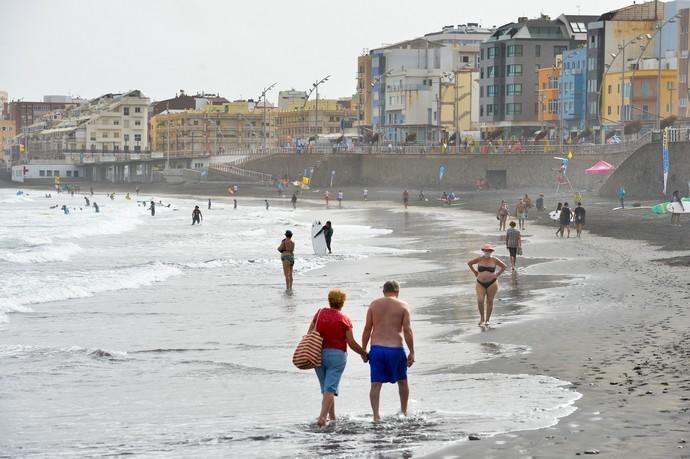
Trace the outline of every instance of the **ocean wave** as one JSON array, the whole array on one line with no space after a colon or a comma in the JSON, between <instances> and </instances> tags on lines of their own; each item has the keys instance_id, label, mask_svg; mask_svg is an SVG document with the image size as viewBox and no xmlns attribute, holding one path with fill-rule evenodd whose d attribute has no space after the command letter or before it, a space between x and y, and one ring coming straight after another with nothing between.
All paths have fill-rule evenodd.
<instances>
[{"instance_id":1,"label":"ocean wave","mask_svg":"<svg viewBox=\"0 0 690 459\"><path fill-rule=\"evenodd\" d=\"M56 261L67 261L76 253L82 251L81 247L73 243L66 243L66 244L47 246L40 245L32 247L28 250L15 249L11 251L7 250L0 252L0 261L23 264L51 262Z\"/></svg>"},{"instance_id":2,"label":"ocean wave","mask_svg":"<svg viewBox=\"0 0 690 459\"><path fill-rule=\"evenodd\" d=\"M74 355L82 355L90 358L114 360L121 360L127 357L127 352L123 351L108 350L101 348L87 348L79 346L59 347L51 347L28 345L0 345L0 358L16 358L20 359L33 358L42 358L61 354Z\"/></svg>"},{"instance_id":3,"label":"ocean wave","mask_svg":"<svg viewBox=\"0 0 690 459\"><path fill-rule=\"evenodd\" d=\"M147 286L164 281L173 276L180 275L183 271L179 267L159 262L155 262L144 265L116 269L85 272L69 272L61 274L44 275L39 278L26 277L20 274L7 276L6 286L0 289L0 312L21 312L21 308L25 305L79 298L91 297L99 293L137 288Z\"/></svg>"}]
</instances>

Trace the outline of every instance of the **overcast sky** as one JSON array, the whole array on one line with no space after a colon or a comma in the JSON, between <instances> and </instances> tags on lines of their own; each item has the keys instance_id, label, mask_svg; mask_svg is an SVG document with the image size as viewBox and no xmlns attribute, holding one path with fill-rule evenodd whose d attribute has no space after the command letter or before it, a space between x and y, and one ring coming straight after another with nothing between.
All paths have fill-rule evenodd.
<instances>
[{"instance_id":1,"label":"overcast sky","mask_svg":"<svg viewBox=\"0 0 690 459\"><path fill-rule=\"evenodd\" d=\"M192 0L0 0L0 90L8 90L10 99L39 100L46 94L68 94L91 98L110 92L139 89L154 100L173 97L178 90L216 92L229 99L256 98L264 87L278 81L275 92L269 93L268 101L276 101L278 90L292 89L305 90L316 80L331 74L330 80L320 87L320 96L330 98L349 96L355 92L356 58L364 50L416 37L438 30L445 25L477 22L487 27L514 21L519 16L537 17L541 12L555 18L562 13L596 15L633 3L619 0L577 0L573 2L538 0L490 0L476 3L456 0L428 1L397 0L393 1L357 0L335 2L324 0L253 0L248 1Z\"/></svg>"}]
</instances>

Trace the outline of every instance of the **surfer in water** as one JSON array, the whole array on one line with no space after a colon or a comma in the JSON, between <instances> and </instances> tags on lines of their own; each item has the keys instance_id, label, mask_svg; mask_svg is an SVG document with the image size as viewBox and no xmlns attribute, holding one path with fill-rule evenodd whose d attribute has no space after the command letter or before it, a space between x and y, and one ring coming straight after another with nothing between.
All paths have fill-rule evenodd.
<instances>
[{"instance_id":1,"label":"surfer in water","mask_svg":"<svg viewBox=\"0 0 690 459\"><path fill-rule=\"evenodd\" d=\"M192 225L195 225L196 223L200 224L203 219L203 217L198 205L196 205L192 213Z\"/></svg>"},{"instance_id":2,"label":"surfer in water","mask_svg":"<svg viewBox=\"0 0 690 459\"><path fill-rule=\"evenodd\" d=\"M408 208L409 200L409 193L407 189L404 189L402 196L404 205L405 210L406 209Z\"/></svg>"},{"instance_id":3,"label":"surfer in water","mask_svg":"<svg viewBox=\"0 0 690 459\"><path fill-rule=\"evenodd\" d=\"M294 192L291 198L291 202L293 209L296 209L297 198L297 194L298 193Z\"/></svg>"},{"instance_id":4,"label":"surfer in water","mask_svg":"<svg viewBox=\"0 0 690 459\"><path fill-rule=\"evenodd\" d=\"M211 205L212 205L211 199L208 199L208 207L209 211L211 209Z\"/></svg>"},{"instance_id":5,"label":"surfer in water","mask_svg":"<svg viewBox=\"0 0 690 459\"><path fill-rule=\"evenodd\" d=\"M267 200L265 200L265 209L268 210L269 210L269 201Z\"/></svg>"},{"instance_id":6,"label":"surfer in water","mask_svg":"<svg viewBox=\"0 0 690 459\"><path fill-rule=\"evenodd\" d=\"M479 326L488 326L493 308L494 299L498 289L498 284L497 279L506 269L505 263L493 256L494 249L493 245L487 243L481 246L482 255L474 258L467 263L470 269L476 277L476 283L475 287L480 318ZM473 265L477 265L476 270Z\"/></svg>"},{"instance_id":7,"label":"surfer in water","mask_svg":"<svg viewBox=\"0 0 690 459\"><path fill-rule=\"evenodd\" d=\"M90 206L90 202L88 198L85 195L84 197L86 206L88 207Z\"/></svg>"},{"instance_id":8,"label":"surfer in water","mask_svg":"<svg viewBox=\"0 0 690 459\"><path fill-rule=\"evenodd\" d=\"M151 199L150 207L149 209L151 213L151 216L155 216L155 202L152 200Z\"/></svg>"},{"instance_id":9,"label":"surfer in water","mask_svg":"<svg viewBox=\"0 0 690 459\"><path fill-rule=\"evenodd\" d=\"M294 256L295 243L292 240L293 233L288 229L285 233L285 237L281 242L277 250L281 253L281 259L286 285L286 289L288 292L292 291L293 280Z\"/></svg>"},{"instance_id":10,"label":"surfer in water","mask_svg":"<svg viewBox=\"0 0 690 459\"><path fill-rule=\"evenodd\" d=\"M94 208L96 213L99 213L99 207L97 203L95 202L94 201L93 206Z\"/></svg>"},{"instance_id":11,"label":"surfer in water","mask_svg":"<svg viewBox=\"0 0 690 459\"><path fill-rule=\"evenodd\" d=\"M331 248L331 241L333 233L333 230L331 221L327 221L325 225L314 235L314 239L323 233L328 251L329 255L332 253Z\"/></svg>"}]
</instances>

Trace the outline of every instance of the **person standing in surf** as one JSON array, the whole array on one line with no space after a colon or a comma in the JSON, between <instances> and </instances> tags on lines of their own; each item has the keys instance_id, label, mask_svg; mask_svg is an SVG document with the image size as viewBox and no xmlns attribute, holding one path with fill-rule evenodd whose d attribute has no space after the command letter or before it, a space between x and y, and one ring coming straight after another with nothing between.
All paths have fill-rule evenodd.
<instances>
[{"instance_id":1,"label":"person standing in surf","mask_svg":"<svg viewBox=\"0 0 690 459\"><path fill-rule=\"evenodd\" d=\"M200 224L203 219L203 217L198 205L196 205L192 213L192 225L199 224Z\"/></svg>"},{"instance_id":2,"label":"person standing in surf","mask_svg":"<svg viewBox=\"0 0 690 459\"><path fill-rule=\"evenodd\" d=\"M497 218L499 221L499 231L506 231L506 223L509 212L508 207L504 200L502 200L499 206L497 213Z\"/></svg>"},{"instance_id":3,"label":"person standing in surf","mask_svg":"<svg viewBox=\"0 0 690 459\"><path fill-rule=\"evenodd\" d=\"M624 209L624 204L626 193L626 192L625 188L621 185L619 188L618 193L618 197L620 205L620 207Z\"/></svg>"},{"instance_id":4,"label":"person standing in surf","mask_svg":"<svg viewBox=\"0 0 690 459\"><path fill-rule=\"evenodd\" d=\"M308 333L316 330L323 338L321 354L322 358L322 365L315 370L319 382L322 395L321 408L317 423L320 427L324 427L329 419L333 423L336 419L334 401L339 392L339 384L347 362L347 346L360 355L365 363L369 360L365 349L357 343L353 334L353 328L350 318L341 312L346 298L346 293L340 289L331 289L328 294L329 308L319 309L311 322Z\"/></svg>"},{"instance_id":5,"label":"person standing in surf","mask_svg":"<svg viewBox=\"0 0 690 459\"><path fill-rule=\"evenodd\" d=\"M338 205L339 208L342 208L342 203L344 196L344 194L342 190L339 190L337 195Z\"/></svg>"},{"instance_id":6,"label":"person standing in surf","mask_svg":"<svg viewBox=\"0 0 690 459\"><path fill-rule=\"evenodd\" d=\"M683 213L684 209L683 203L678 190L676 190L672 193L671 202L671 225L680 225L680 213L676 211L679 206Z\"/></svg>"},{"instance_id":7,"label":"person standing in surf","mask_svg":"<svg viewBox=\"0 0 690 459\"><path fill-rule=\"evenodd\" d=\"M329 207L330 193L327 189L324 194L324 198L326 205L327 210Z\"/></svg>"},{"instance_id":8,"label":"person standing in surf","mask_svg":"<svg viewBox=\"0 0 690 459\"><path fill-rule=\"evenodd\" d=\"M155 216L155 203L152 199L150 203L150 208L151 216Z\"/></svg>"},{"instance_id":9,"label":"person standing in surf","mask_svg":"<svg viewBox=\"0 0 690 459\"><path fill-rule=\"evenodd\" d=\"M292 240L293 233L288 229L285 233L285 237L281 242L277 250L281 253L281 259L286 285L286 291L291 292L293 283L293 270L295 261L294 256L295 244Z\"/></svg>"},{"instance_id":10,"label":"person standing in surf","mask_svg":"<svg viewBox=\"0 0 690 459\"><path fill-rule=\"evenodd\" d=\"M328 251L329 255L332 253L331 248L331 241L333 233L333 230L331 221L327 221L325 225L314 235L314 239L323 233Z\"/></svg>"},{"instance_id":11,"label":"person standing in surf","mask_svg":"<svg viewBox=\"0 0 690 459\"><path fill-rule=\"evenodd\" d=\"M480 318L479 326L489 326L494 301L498 288L498 278L507 268L504 262L493 256L494 246L488 243L481 245L482 255L472 259L467 263L470 269L476 277L476 283L475 288ZM476 270L474 265L477 265Z\"/></svg>"},{"instance_id":12,"label":"person standing in surf","mask_svg":"<svg viewBox=\"0 0 690 459\"><path fill-rule=\"evenodd\" d=\"M585 220L586 214L585 210L582 206L581 202L577 202L576 208L574 210L574 220L576 227L576 235L578 239L580 239L583 228L585 224Z\"/></svg>"},{"instance_id":13,"label":"person standing in surf","mask_svg":"<svg viewBox=\"0 0 690 459\"><path fill-rule=\"evenodd\" d=\"M293 209L296 209L297 197L297 192L293 192L293 194L291 198L291 202Z\"/></svg>"},{"instance_id":14,"label":"person standing in surf","mask_svg":"<svg viewBox=\"0 0 690 459\"><path fill-rule=\"evenodd\" d=\"M407 189L406 188L403 192L402 196L404 205L405 210L406 209L408 208L409 198L409 193Z\"/></svg>"},{"instance_id":15,"label":"person standing in surf","mask_svg":"<svg viewBox=\"0 0 690 459\"><path fill-rule=\"evenodd\" d=\"M384 383L397 383L400 402L400 409L403 415L407 416L408 412L409 386L408 387L407 369L413 365L415 361L414 337L411 325L409 305L405 302L398 299L400 287L397 281L386 281L383 287L383 297L376 299L369 305L362 337L362 347L366 350L368 344L371 339L369 357L371 386L370 391L370 401L373 413L373 421L378 423L381 419L379 409L381 388ZM403 338L408 349L407 356L403 345Z\"/></svg>"},{"instance_id":16,"label":"person standing in surf","mask_svg":"<svg viewBox=\"0 0 690 459\"><path fill-rule=\"evenodd\" d=\"M527 209L524 201L521 197L517 204L515 209L516 217L518 221L519 229L524 230L524 222L526 217Z\"/></svg>"}]
</instances>

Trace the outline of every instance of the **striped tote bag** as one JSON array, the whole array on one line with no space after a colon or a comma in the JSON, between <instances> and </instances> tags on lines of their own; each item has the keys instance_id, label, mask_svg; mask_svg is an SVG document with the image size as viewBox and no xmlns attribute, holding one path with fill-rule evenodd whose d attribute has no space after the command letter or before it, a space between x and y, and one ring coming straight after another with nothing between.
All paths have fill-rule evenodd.
<instances>
[{"instance_id":1,"label":"striped tote bag","mask_svg":"<svg viewBox=\"0 0 690 459\"><path fill-rule=\"evenodd\" d=\"M317 330L318 319L322 310L319 310L316 319L314 329L302 337L294 352L292 362L299 369L306 370L320 367L322 363L321 356L321 352L323 343L323 339Z\"/></svg>"}]
</instances>

